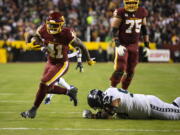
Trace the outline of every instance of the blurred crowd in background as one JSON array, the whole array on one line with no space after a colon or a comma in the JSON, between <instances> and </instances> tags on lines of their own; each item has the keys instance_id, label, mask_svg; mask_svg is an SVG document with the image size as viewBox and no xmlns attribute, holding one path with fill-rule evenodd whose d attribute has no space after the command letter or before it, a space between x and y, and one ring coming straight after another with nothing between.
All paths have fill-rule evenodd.
<instances>
[{"instance_id":1,"label":"blurred crowd in background","mask_svg":"<svg viewBox=\"0 0 180 135\"><path fill-rule=\"evenodd\" d=\"M67 26L72 28L76 31L77 35L81 40L86 41L111 41L110 30L110 23L112 18L113 12L115 9L123 6L123 0L0 0L0 40L24 40L24 32L34 32L37 27L44 22L46 18L51 10L57 10L61 11L65 18ZM157 43L157 48L161 48L165 45L176 45L180 43L180 3L175 0L142 0L140 5L144 7L148 10L149 14L147 18L150 34L150 41Z\"/></svg>"}]
</instances>

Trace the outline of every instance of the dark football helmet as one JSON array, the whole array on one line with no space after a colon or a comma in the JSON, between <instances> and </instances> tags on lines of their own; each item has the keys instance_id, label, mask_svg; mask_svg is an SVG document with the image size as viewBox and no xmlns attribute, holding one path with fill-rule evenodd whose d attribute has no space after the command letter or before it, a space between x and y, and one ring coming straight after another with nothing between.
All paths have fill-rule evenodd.
<instances>
[{"instance_id":1,"label":"dark football helmet","mask_svg":"<svg viewBox=\"0 0 180 135\"><path fill-rule=\"evenodd\" d=\"M124 4L124 6L125 10L130 12L134 12L138 9L139 1L140 0L123 0Z\"/></svg>"},{"instance_id":2,"label":"dark football helmet","mask_svg":"<svg viewBox=\"0 0 180 135\"><path fill-rule=\"evenodd\" d=\"M62 30L62 28L65 22L64 16L59 12L51 12L49 16L48 16L46 20L46 24L47 30L49 34L57 34L61 32Z\"/></svg>"},{"instance_id":3,"label":"dark football helmet","mask_svg":"<svg viewBox=\"0 0 180 135\"><path fill-rule=\"evenodd\" d=\"M103 107L103 92L100 90L94 89L90 91L87 97L87 101L89 106L94 109L102 109Z\"/></svg>"}]
</instances>

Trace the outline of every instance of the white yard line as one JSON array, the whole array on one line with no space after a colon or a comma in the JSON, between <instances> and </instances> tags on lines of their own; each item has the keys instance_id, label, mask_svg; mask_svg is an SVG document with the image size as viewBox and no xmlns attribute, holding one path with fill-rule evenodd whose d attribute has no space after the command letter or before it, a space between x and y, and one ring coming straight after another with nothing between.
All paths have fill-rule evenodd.
<instances>
[{"instance_id":1,"label":"white yard line","mask_svg":"<svg viewBox=\"0 0 180 135\"><path fill-rule=\"evenodd\" d=\"M43 114L44 113L50 114L48 113L57 114L81 114L83 112L39 112ZM0 114L6 113L4 114L11 113L19 113L21 112L17 112L5 111L0 111Z\"/></svg>"},{"instance_id":2,"label":"white yard line","mask_svg":"<svg viewBox=\"0 0 180 135\"><path fill-rule=\"evenodd\" d=\"M180 131L180 130L164 130L148 129L117 129L103 128L105 129L101 128L103 129L93 128L29 128L22 127L18 128L0 128L0 130L43 130L41 131L49 130L64 131L104 131L119 132L170 132L179 133Z\"/></svg>"},{"instance_id":3,"label":"white yard line","mask_svg":"<svg viewBox=\"0 0 180 135\"><path fill-rule=\"evenodd\" d=\"M34 93L0 93L0 96L5 96L18 95L20 96L25 95L32 95Z\"/></svg>"},{"instance_id":4,"label":"white yard line","mask_svg":"<svg viewBox=\"0 0 180 135\"><path fill-rule=\"evenodd\" d=\"M1 96L6 95L16 95L20 93L0 93L0 96L3 95Z\"/></svg>"},{"instance_id":5,"label":"white yard line","mask_svg":"<svg viewBox=\"0 0 180 135\"><path fill-rule=\"evenodd\" d=\"M11 100L13 101L9 100L0 100L0 103L30 103L31 102L32 103L34 101L21 100Z\"/></svg>"}]
</instances>

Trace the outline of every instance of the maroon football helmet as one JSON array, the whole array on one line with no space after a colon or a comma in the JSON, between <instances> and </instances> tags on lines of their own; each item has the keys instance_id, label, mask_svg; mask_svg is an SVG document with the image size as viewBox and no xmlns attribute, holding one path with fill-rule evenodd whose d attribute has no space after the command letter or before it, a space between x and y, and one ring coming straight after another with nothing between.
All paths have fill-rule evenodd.
<instances>
[{"instance_id":1,"label":"maroon football helmet","mask_svg":"<svg viewBox=\"0 0 180 135\"><path fill-rule=\"evenodd\" d=\"M61 32L62 30L62 26L63 26L65 22L64 17L60 12L53 12L55 11L51 12L46 20L46 24L47 30L49 34L57 34Z\"/></svg>"}]
</instances>

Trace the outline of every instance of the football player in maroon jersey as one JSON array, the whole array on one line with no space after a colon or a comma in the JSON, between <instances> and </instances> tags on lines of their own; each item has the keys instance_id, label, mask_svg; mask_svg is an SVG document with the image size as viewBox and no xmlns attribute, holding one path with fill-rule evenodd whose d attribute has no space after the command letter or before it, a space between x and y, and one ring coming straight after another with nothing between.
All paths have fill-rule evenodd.
<instances>
[{"instance_id":1,"label":"football player in maroon jersey","mask_svg":"<svg viewBox=\"0 0 180 135\"><path fill-rule=\"evenodd\" d=\"M77 58L77 62L76 71L77 69L81 72L83 72L82 57L82 56L81 52L79 48L76 48L77 51L76 51L72 53L68 54L68 58L71 58L76 56ZM59 78L59 81L56 82L55 85L59 85L64 87L68 89L72 89L74 86L73 85L69 85L64 79L63 77ZM46 104L50 104L53 96L55 94L47 94L46 98L44 100L45 105Z\"/></svg>"},{"instance_id":2,"label":"football player in maroon jersey","mask_svg":"<svg viewBox=\"0 0 180 135\"><path fill-rule=\"evenodd\" d=\"M33 105L31 109L27 111L21 113L21 116L25 118L33 118L36 116L36 112L42 102L44 98L47 93L68 95L73 102L74 102L74 106L77 106L77 88L73 87L69 89L54 85L56 81L60 78L67 72L69 65L68 57L69 45L70 43L73 47L77 47L81 49L83 54L85 54L85 55L88 65L92 65L96 62L92 60L88 51L79 38L76 37L73 31L69 28L63 26L65 22L63 15L59 12L52 11L46 20L46 23L40 26L37 30L36 34L33 36L28 36L31 37L31 42L36 48L39 44L39 47L43 47L42 46L46 49L47 53L47 62L45 66L44 72L42 76L41 82L40 82L38 91ZM26 39L30 40L30 37Z\"/></svg>"},{"instance_id":3,"label":"football player in maroon jersey","mask_svg":"<svg viewBox=\"0 0 180 135\"><path fill-rule=\"evenodd\" d=\"M148 14L147 10L145 8L139 7L139 0L124 0L124 8L119 8L114 11L114 13L111 25L113 38L115 42L116 47L115 58L114 63L115 61L114 67L114 71L110 79L112 87L116 87L118 83L122 82L122 89L127 90L130 84L134 74L135 68L138 62L138 44L140 36L140 32L142 32L143 37L145 46L146 46L144 50L147 54L149 45L149 39L148 32L146 24L146 17Z\"/></svg>"}]
</instances>

